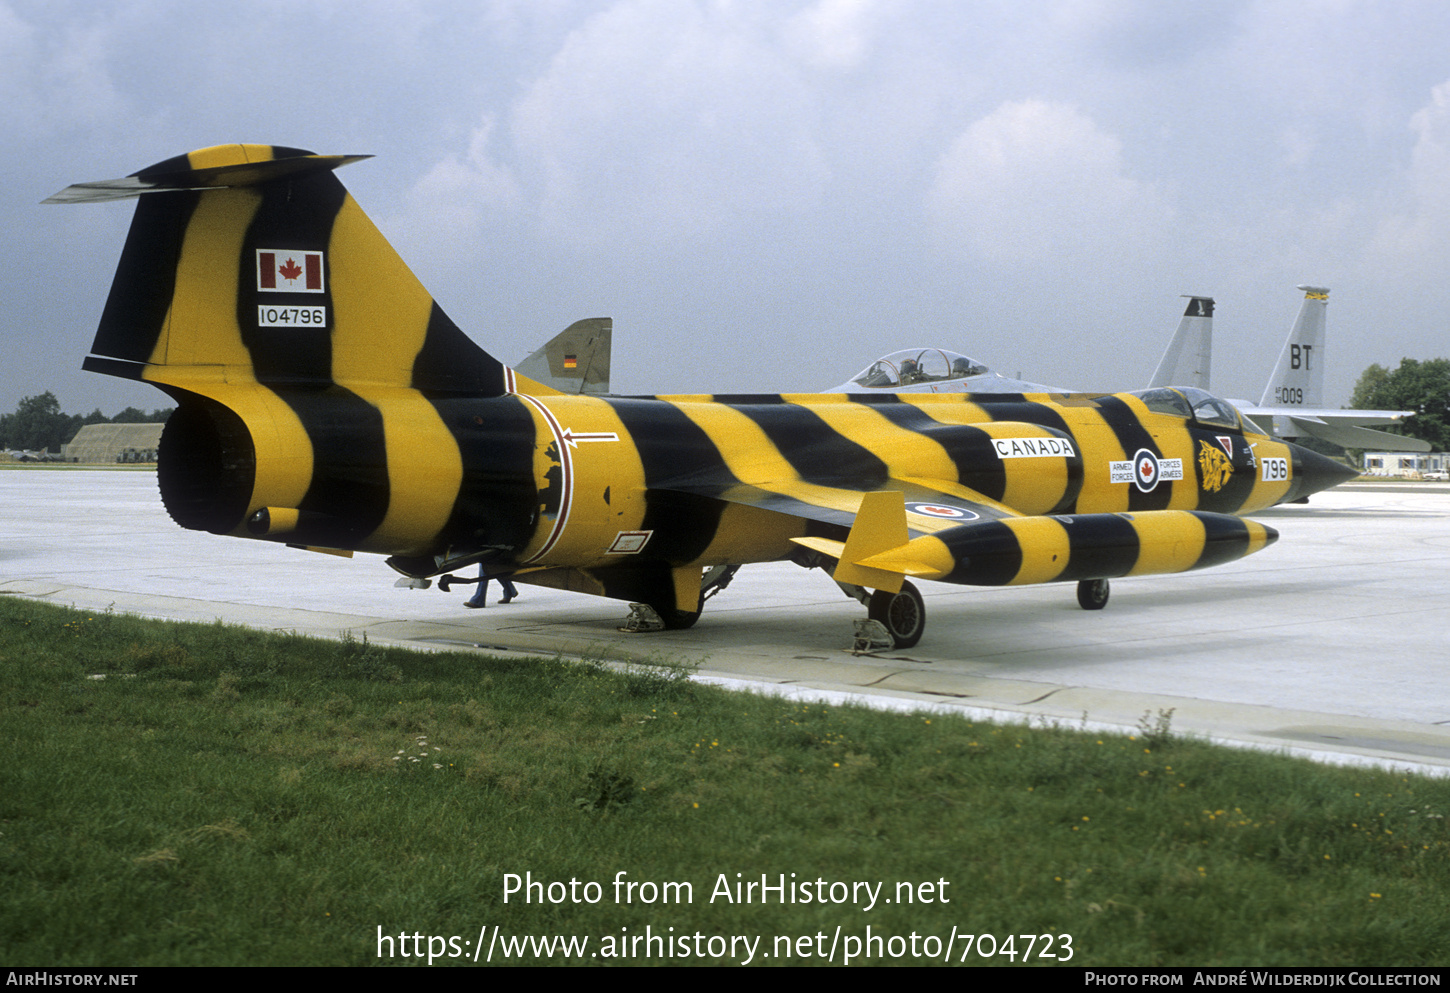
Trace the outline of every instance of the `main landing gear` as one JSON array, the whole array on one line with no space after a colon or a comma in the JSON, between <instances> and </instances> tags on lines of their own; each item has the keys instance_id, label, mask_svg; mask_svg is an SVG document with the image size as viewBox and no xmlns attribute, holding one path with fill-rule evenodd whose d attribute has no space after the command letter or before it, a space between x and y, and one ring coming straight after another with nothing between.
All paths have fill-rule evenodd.
<instances>
[{"instance_id":1,"label":"main landing gear","mask_svg":"<svg viewBox=\"0 0 1450 993\"><path fill-rule=\"evenodd\" d=\"M838 586L849 596L867 606L869 619L880 623L891 638L893 648L902 649L913 647L918 643L925 629L925 612L924 601L916 587L910 581L903 581L901 591L894 594L885 590L870 591L861 586L838 582Z\"/></svg>"},{"instance_id":2,"label":"main landing gear","mask_svg":"<svg viewBox=\"0 0 1450 993\"><path fill-rule=\"evenodd\" d=\"M925 611L923 599L915 586L910 581L903 581L901 592L894 594L884 590L869 591L862 587L844 583L837 583L845 593L867 606L869 619L880 623L890 638L894 649L911 648L919 642L925 627ZM1110 584L1108 579L1079 580L1076 587L1078 604L1085 610L1101 610L1106 606L1110 595ZM862 639L858 633L858 645Z\"/></svg>"},{"instance_id":3,"label":"main landing gear","mask_svg":"<svg viewBox=\"0 0 1450 993\"><path fill-rule=\"evenodd\" d=\"M712 567L702 574L698 606L694 611L678 610L672 601L663 601L654 604L630 603L630 613L619 630L633 633L664 630L681 630L691 628L699 618L703 610L704 602L727 587L741 566L737 564L725 564Z\"/></svg>"},{"instance_id":4,"label":"main landing gear","mask_svg":"<svg viewBox=\"0 0 1450 993\"><path fill-rule=\"evenodd\" d=\"M914 647L919 641L925 629L925 609L923 599L915 586L904 580L900 592L895 594L882 590L873 591L868 602L868 617L884 625L898 649Z\"/></svg>"}]
</instances>

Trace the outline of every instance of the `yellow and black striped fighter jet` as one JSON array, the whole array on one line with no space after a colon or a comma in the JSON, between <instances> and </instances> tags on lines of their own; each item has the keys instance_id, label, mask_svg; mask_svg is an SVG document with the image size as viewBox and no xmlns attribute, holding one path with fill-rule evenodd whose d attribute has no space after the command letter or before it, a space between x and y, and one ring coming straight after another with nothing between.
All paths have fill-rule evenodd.
<instances>
[{"instance_id":1,"label":"yellow and black striped fighter jet","mask_svg":"<svg viewBox=\"0 0 1450 993\"><path fill-rule=\"evenodd\" d=\"M1227 404L1199 391L1154 390L1118 395L812 395L625 397L563 395L519 375L476 345L447 317L342 186L333 170L365 156L327 156L276 146L228 144L168 159L123 179L71 186L47 203L140 198L86 369L154 383L178 404L161 438L159 477L164 506L181 527L345 553L375 552L415 584L471 564L521 581L648 604L668 627L689 627L709 593L744 563L785 560L824 568L905 646L920 639L926 617L913 578L981 586L1075 581L1084 607L1102 607L1111 577L1178 572L1234 560L1274 541L1273 529L1235 516L1327 488L1351 473L1327 459L1252 431Z\"/></svg>"}]
</instances>

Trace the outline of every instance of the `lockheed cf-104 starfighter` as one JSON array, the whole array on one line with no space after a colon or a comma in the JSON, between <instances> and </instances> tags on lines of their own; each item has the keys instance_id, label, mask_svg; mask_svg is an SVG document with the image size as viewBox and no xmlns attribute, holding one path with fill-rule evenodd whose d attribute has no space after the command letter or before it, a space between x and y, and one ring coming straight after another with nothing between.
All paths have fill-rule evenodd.
<instances>
[{"instance_id":1,"label":"lockheed cf-104 starfighter","mask_svg":"<svg viewBox=\"0 0 1450 993\"><path fill-rule=\"evenodd\" d=\"M177 403L160 442L158 475L163 506L183 528L348 554L377 553L413 584L476 565L492 576L647 604L668 628L689 627L712 592L742 564L786 560L824 569L905 647L922 637L926 613L913 580L984 586L1075 581L1084 607L1102 607L1110 578L1185 571L1238 559L1273 542L1274 530L1238 516L1332 486L1350 471L1319 455L1259 434L1227 404L1201 391L1160 389L1124 394L597 396L559 393L504 366L454 325L339 182L334 170L365 156L330 156L267 145L225 145L168 159L125 178L69 187L53 203L140 198L86 369L156 384Z\"/></svg>"}]
</instances>

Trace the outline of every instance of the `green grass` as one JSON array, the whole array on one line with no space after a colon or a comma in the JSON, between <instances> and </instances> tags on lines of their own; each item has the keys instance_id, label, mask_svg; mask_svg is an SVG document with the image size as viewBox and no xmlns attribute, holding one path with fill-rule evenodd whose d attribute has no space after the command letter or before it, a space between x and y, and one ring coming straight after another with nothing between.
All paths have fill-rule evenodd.
<instances>
[{"instance_id":1,"label":"green grass","mask_svg":"<svg viewBox=\"0 0 1450 993\"><path fill-rule=\"evenodd\" d=\"M763 937L756 962L778 963L775 939L873 935L945 944L950 934L1071 935L1072 965L1444 965L1450 958L1450 782L1399 774L1327 767L1175 737L1165 714L1145 719L1139 735L1115 737L1062 728L1027 728L791 702L700 687L672 668L614 671L599 665L382 649L363 641L327 642L226 627L159 623L0 598L0 960L10 965L352 965L378 962L378 933L425 937L393 945L396 962L418 963L429 935L473 942L484 925L510 936L558 934L611 940L645 934ZM713 887L739 879L882 883L885 899L903 882L932 902L875 905L710 902ZM600 883L599 902L503 902L508 874L554 883ZM627 881L692 884L690 903L615 902L612 882L622 870ZM920 964L881 945L874 961ZM680 963L657 953L624 960Z\"/></svg>"}]
</instances>

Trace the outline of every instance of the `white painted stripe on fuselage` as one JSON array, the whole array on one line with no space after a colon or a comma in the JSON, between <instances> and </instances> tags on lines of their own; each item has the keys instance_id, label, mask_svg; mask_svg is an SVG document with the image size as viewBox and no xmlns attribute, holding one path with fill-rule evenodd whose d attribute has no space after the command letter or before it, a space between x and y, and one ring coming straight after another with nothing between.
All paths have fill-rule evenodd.
<instances>
[{"instance_id":1,"label":"white painted stripe on fuselage","mask_svg":"<svg viewBox=\"0 0 1450 993\"><path fill-rule=\"evenodd\" d=\"M514 394L534 407L539 412L552 433L559 456L561 469L561 493L558 511L551 532L538 552L522 564L533 564L541 561L557 544L566 528L572 504L574 481L571 448L566 442L564 432L552 412L536 398L525 394Z\"/></svg>"}]
</instances>

